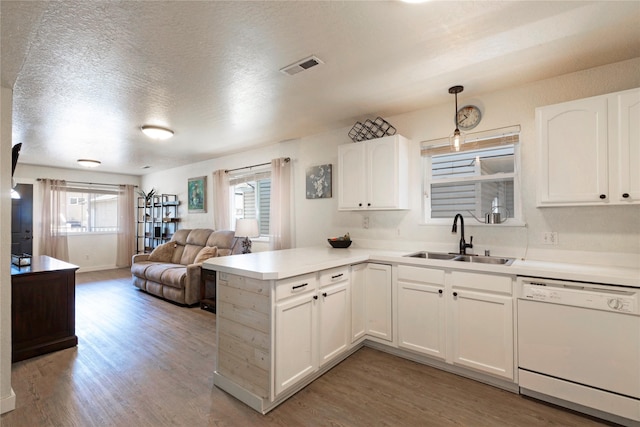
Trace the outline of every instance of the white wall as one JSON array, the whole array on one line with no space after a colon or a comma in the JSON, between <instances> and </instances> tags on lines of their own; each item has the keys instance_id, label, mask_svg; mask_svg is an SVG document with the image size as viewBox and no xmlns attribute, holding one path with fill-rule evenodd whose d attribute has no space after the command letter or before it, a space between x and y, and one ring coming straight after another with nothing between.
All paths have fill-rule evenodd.
<instances>
[{"instance_id":1,"label":"white wall","mask_svg":"<svg viewBox=\"0 0 640 427\"><path fill-rule=\"evenodd\" d=\"M337 145L352 143L348 136L349 126L295 140L174 169L145 175L141 182L145 190L155 187L159 192L176 193L185 201L187 178L208 175L207 214L187 214L185 205L180 208L181 228L213 227L211 173L217 169L228 169L269 161L273 158L289 156L293 159L295 202L295 246L324 245L328 236L350 233L355 246L382 247L406 249L456 250L459 237L450 235L450 225L420 225L422 181L419 142L448 136L453 130L453 99L447 104L386 118L402 134L414 141L410 171L412 178L412 207L409 211L393 212L337 212ZM459 97L459 104L474 103L483 109L483 120L474 132L514 125L521 125L523 215L527 227L487 227L468 223L467 235L474 235L474 251L481 253L486 248L498 255L525 256L530 258L579 260L604 259L609 263L638 265L640 258L640 206L611 207L551 208L535 208L536 177L535 130L535 107L628 89L640 86L640 58L622 62L469 98L463 92ZM305 171L307 167L327 163L334 164L334 198L306 200L305 195ZM559 246L544 246L541 237L544 231L559 232ZM362 228L363 215L369 215L370 229Z\"/></svg>"},{"instance_id":2,"label":"white wall","mask_svg":"<svg viewBox=\"0 0 640 427\"><path fill-rule=\"evenodd\" d=\"M37 179L41 178L62 179L69 181L87 182L105 184L126 184L139 185L141 178L137 176L97 172L92 170L70 169L36 166L18 162L14 177L18 183L34 185L33 199L33 255L39 255L39 237L41 233L42 190ZM79 272L115 268L116 260L117 235L113 233L94 234L68 235L69 251L69 262L80 267Z\"/></svg>"},{"instance_id":3,"label":"white wall","mask_svg":"<svg viewBox=\"0 0 640 427\"><path fill-rule=\"evenodd\" d=\"M10 263L11 223L11 200L10 196L11 182L12 117L12 90L2 86L0 90L0 206L0 349L0 414L15 409L15 395L11 386L11 286Z\"/></svg>"}]
</instances>

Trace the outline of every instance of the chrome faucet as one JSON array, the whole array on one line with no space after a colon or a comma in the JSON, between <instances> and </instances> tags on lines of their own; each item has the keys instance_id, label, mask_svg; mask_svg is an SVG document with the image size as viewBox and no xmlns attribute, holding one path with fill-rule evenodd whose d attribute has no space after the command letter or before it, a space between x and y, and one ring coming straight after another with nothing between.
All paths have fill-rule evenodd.
<instances>
[{"instance_id":1,"label":"chrome faucet","mask_svg":"<svg viewBox=\"0 0 640 427\"><path fill-rule=\"evenodd\" d=\"M458 213L455 215L452 228L452 233L457 233L457 225L458 219L460 220L461 232L461 238L459 244L459 254L464 255L466 254L466 248L473 248L472 240L473 242L473 236L470 237L470 242L466 244L464 233L464 220L462 215Z\"/></svg>"}]
</instances>

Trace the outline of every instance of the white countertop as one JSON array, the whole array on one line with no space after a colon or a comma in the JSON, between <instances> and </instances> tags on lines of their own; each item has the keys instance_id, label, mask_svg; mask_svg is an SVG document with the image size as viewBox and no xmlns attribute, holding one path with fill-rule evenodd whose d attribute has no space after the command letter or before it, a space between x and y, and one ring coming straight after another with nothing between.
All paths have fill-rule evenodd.
<instances>
[{"instance_id":1,"label":"white countertop","mask_svg":"<svg viewBox=\"0 0 640 427\"><path fill-rule=\"evenodd\" d=\"M276 280L350 264L370 261L397 265L401 264L457 270L462 270L559 279L628 286L640 288L640 269L632 268L560 263L518 259L510 266L500 265L469 263L406 257L412 251L387 251L376 249L335 249L323 246L318 246L221 257L209 259L203 263L203 268L245 276L261 280Z\"/></svg>"}]
</instances>

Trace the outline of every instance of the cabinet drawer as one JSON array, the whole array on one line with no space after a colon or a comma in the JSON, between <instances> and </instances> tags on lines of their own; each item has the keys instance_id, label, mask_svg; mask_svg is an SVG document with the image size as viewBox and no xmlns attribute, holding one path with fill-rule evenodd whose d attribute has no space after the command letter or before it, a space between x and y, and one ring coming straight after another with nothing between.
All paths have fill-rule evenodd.
<instances>
[{"instance_id":1,"label":"cabinet drawer","mask_svg":"<svg viewBox=\"0 0 640 427\"><path fill-rule=\"evenodd\" d=\"M459 271L453 271L452 276L453 288L464 288L477 290L481 290L512 295L512 288L513 278L509 276L505 276L465 272Z\"/></svg>"},{"instance_id":2,"label":"cabinet drawer","mask_svg":"<svg viewBox=\"0 0 640 427\"><path fill-rule=\"evenodd\" d=\"M350 277L350 273L349 266L345 266L336 268L322 271L319 274L320 287L322 287L341 282L348 281Z\"/></svg>"},{"instance_id":3,"label":"cabinet drawer","mask_svg":"<svg viewBox=\"0 0 640 427\"><path fill-rule=\"evenodd\" d=\"M398 280L405 280L415 282L438 284L444 284L444 279L445 275L444 270L440 270L428 268L400 265L398 268Z\"/></svg>"},{"instance_id":4,"label":"cabinet drawer","mask_svg":"<svg viewBox=\"0 0 640 427\"><path fill-rule=\"evenodd\" d=\"M317 281L315 273L311 273L286 279L278 280L276 283L276 301L279 301L290 296L298 295L309 291L313 291L316 289Z\"/></svg>"}]
</instances>

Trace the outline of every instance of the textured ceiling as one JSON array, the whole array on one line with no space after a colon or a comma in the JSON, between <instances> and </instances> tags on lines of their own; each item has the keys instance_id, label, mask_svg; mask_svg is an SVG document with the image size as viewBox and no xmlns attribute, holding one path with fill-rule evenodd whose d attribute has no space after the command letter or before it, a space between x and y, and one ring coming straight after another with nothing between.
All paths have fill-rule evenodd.
<instances>
[{"instance_id":1,"label":"textured ceiling","mask_svg":"<svg viewBox=\"0 0 640 427\"><path fill-rule=\"evenodd\" d=\"M92 158L102 161L101 171L140 175L320 132L339 126L349 126L364 116L387 116L449 102L448 86L464 84L466 97L498 89L640 56L640 2L560 2L430 2L416 6L398 2L228 2L198 1L50 2L0 1L1 24L1 84L14 89L13 143L23 142L20 163L76 168L76 158ZM174 138L154 143L138 130L142 124L166 125L175 131ZM313 54L326 63L290 77L279 69Z\"/></svg>"}]
</instances>

